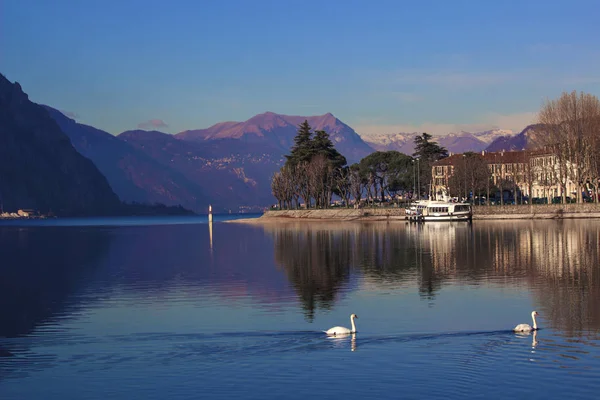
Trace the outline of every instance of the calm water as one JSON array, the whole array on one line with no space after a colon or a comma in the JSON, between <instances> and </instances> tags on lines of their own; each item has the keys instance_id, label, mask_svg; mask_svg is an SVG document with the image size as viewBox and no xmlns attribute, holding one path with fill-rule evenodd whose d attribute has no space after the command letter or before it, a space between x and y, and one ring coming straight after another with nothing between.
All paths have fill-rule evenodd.
<instances>
[{"instance_id":1,"label":"calm water","mask_svg":"<svg viewBox=\"0 0 600 400\"><path fill-rule=\"evenodd\" d=\"M295 223L261 226L221 222L225 216L208 225L205 218L176 218L50 221L0 224L0 399L283 399L331 398L430 399L530 397L596 399L600 390L600 221L478 222L467 224L434 223L417 226L398 223ZM349 314L359 314L357 335L329 340L321 331L335 325L350 326ZM541 330L534 335L516 335L510 329L519 323L531 323L530 311L538 310Z\"/></svg>"}]
</instances>

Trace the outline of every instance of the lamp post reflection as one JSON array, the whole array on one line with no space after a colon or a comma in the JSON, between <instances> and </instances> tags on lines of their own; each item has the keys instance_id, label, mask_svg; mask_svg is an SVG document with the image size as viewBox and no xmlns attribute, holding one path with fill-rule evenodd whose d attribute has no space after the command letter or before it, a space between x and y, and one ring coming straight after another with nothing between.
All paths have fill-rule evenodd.
<instances>
[{"instance_id":1,"label":"lamp post reflection","mask_svg":"<svg viewBox=\"0 0 600 400\"><path fill-rule=\"evenodd\" d=\"M208 222L209 230L209 244L210 252L212 255L213 251L213 225L212 220Z\"/></svg>"}]
</instances>

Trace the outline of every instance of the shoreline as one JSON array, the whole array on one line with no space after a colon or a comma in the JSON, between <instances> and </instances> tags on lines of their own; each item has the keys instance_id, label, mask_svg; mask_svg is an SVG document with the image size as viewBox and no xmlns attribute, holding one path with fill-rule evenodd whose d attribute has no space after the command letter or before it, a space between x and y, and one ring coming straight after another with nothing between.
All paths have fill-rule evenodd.
<instances>
[{"instance_id":1,"label":"shoreline","mask_svg":"<svg viewBox=\"0 0 600 400\"><path fill-rule=\"evenodd\" d=\"M234 223L261 224L306 221L306 222L349 221L395 221L400 222L405 221L405 208L393 208L379 209L315 209L266 211L261 217L230 220L225 222ZM487 221L498 220L553 220L576 219L600 219L600 204L570 204L566 206L556 205L504 206L479 206L473 207L473 221L483 220Z\"/></svg>"}]
</instances>

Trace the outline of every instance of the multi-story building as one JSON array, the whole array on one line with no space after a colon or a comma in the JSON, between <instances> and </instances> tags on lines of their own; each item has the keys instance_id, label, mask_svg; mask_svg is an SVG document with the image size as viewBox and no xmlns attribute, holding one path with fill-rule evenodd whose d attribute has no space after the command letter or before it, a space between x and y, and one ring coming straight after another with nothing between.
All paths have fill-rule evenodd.
<instances>
[{"instance_id":1,"label":"multi-story building","mask_svg":"<svg viewBox=\"0 0 600 400\"><path fill-rule=\"evenodd\" d=\"M562 188L566 187L566 196L572 195L576 190L575 184L566 178L567 174L561 171L561 164L553 152L546 150L533 150L531 151L511 151L489 152L482 151L480 155L488 167L490 174L490 184L498 188L502 188L504 198L508 194L517 192L524 196L552 199L557 196L562 196ZM438 161L432 165L432 193L449 193L451 178L454 172L455 167L467 162L465 154L453 154L448 157Z\"/></svg>"}]
</instances>

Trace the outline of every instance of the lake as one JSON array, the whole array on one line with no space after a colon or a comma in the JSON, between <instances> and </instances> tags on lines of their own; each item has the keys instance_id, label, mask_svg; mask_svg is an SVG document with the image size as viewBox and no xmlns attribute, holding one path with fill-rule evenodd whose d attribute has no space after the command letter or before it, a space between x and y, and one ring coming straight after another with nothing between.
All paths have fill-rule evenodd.
<instances>
[{"instance_id":1,"label":"lake","mask_svg":"<svg viewBox=\"0 0 600 400\"><path fill-rule=\"evenodd\" d=\"M483 221L413 225L402 222L293 222L263 225L224 222L247 215L225 215L208 224L205 217L0 221L0 399L299 399L315 398L440 399L530 397L596 399L600 388L600 220L549 221ZM349 326L351 313L357 314L357 334L330 339L322 331L336 325ZM531 311L537 310L540 330L532 334L514 334L511 328L520 323L531 323Z\"/></svg>"}]
</instances>

